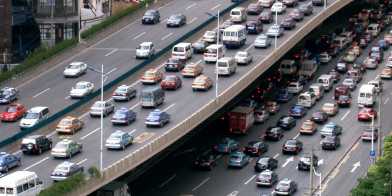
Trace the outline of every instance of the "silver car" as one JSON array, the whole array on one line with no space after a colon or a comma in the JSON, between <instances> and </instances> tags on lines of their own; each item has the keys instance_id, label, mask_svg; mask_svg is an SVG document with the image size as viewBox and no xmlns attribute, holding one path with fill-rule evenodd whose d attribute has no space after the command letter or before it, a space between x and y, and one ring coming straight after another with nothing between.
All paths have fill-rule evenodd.
<instances>
[{"instance_id":1,"label":"silver car","mask_svg":"<svg viewBox=\"0 0 392 196\"><path fill-rule=\"evenodd\" d=\"M235 56L235 60L238 65L246 65L251 63L253 59L252 55L250 55L250 53L246 51L238 51Z\"/></svg>"},{"instance_id":2,"label":"silver car","mask_svg":"<svg viewBox=\"0 0 392 196\"><path fill-rule=\"evenodd\" d=\"M72 162L66 161L63 162L56 166L56 167L51 174L51 179L56 182L57 181L62 181L74 175L81 173L83 173L84 169L83 166L81 166Z\"/></svg>"},{"instance_id":3,"label":"silver car","mask_svg":"<svg viewBox=\"0 0 392 196\"><path fill-rule=\"evenodd\" d=\"M271 26L270 27L267 32L268 33L266 33L268 37L279 37L283 35L284 29L280 26L282 25L275 24Z\"/></svg>"},{"instance_id":4,"label":"silver car","mask_svg":"<svg viewBox=\"0 0 392 196\"><path fill-rule=\"evenodd\" d=\"M261 35L257 36L254 42L254 47L257 48L269 48L267 47L271 46L271 40L268 36L264 34L259 34Z\"/></svg>"},{"instance_id":5,"label":"silver car","mask_svg":"<svg viewBox=\"0 0 392 196\"><path fill-rule=\"evenodd\" d=\"M136 58L148 58L152 57L155 53L155 51L154 44L151 42L142 42L136 49Z\"/></svg>"},{"instance_id":6,"label":"silver car","mask_svg":"<svg viewBox=\"0 0 392 196\"><path fill-rule=\"evenodd\" d=\"M63 73L64 75L64 77L79 77L81 75L86 73L87 71L88 65L86 63L80 62L72 62L66 67Z\"/></svg>"},{"instance_id":7,"label":"silver car","mask_svg":"<svg viewBox=\"0 0 392 196\"><path fill-rule=\"evenodd\" d=\"M117 130L109 136L110 137L106 140L105 147L109 149L120 149L124 150L128 145L132 144L134 138L131 133L127 132L124 132L120 130Z\"/></svg>"},{"instance_id":8,"label":"silver car","mask_svg":"<svg viewBox=\"0 0 392 196\"><path fill-rule=\"evenodd\" d=\"M102 102L100 101L96 101L90 109L90 113L89 111L91 117L98 116L98 117L101 116L102 113L104 117L108 115L114 111L114 106L113 99L109 99Z\"/></svg>"}]
</instances>

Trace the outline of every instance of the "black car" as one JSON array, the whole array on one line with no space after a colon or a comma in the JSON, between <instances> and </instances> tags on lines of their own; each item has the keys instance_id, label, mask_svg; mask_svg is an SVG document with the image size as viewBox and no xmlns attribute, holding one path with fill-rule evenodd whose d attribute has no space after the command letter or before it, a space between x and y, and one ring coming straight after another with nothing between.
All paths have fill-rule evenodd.
<instances>
[{"instance_id":1,"label":"black car","mask_svg":"<svg viewBox=\"0 0 392 196\"><path fill-rule=\"evenodd\" d=\"M296 24L295 20L291 17L287 17L281 22L281 26L286 30L290 30L295 28Z\"/></svg>"},{"instance_id":2,"label":"black car","mask_svg":"<svg viewBox=\"0 0 392 196\"><path fill-rule=\"evenodd\" d=\"M321 146L323 150L336 150L340 145L340 138L337 136L327 136L323 138L320 143L321 143Z\"/></svg>"},{"instance_id":3,"label":"black car","mask_svg":"<svg viewBox=\"0 0 392 196\"><path fill-rule=\"evenodd\" d=\"M312 0L312 4L315 6L323 6L324 5L324 1L326 0Z\"/></svg>"},{"instance_id":4,"label":"black car","mask_svg":"<svg viewBox=\"0 0 392 196\"><path fill-rule=\"evenodd\" d=\"M270 10L264 10L263 12L259 14L258 19L260 21L263 23L271 23L273 22L273 18L272 13Z\"/></svg>"},{"instance_id":5,"label":"black car","mask_svg":"<svg viewBox=\"0 0 392 196\"><path fill-rule=\"evenodd\" d=\"M147 10L143 16L142 19L142 24L155 24L160 22L160 14L158 10Z\"/></svg>"},{"instance_id":6,"label":"black car","mask_svg":"<svg viewBox=\"0 0 392 196\"><path fill-rule=\"evenodd\" d=\"M52 149L52 140L43 135L33 135L23 138L20 149L25 154L41 154L44 152Z\"/></svg>"},{"instance_id":7,"label":"black car","mask_svg":"<svg viewBox=\"0 0 392 196\"><path fill-rule=\"evenodd\" d=\"M273 170L277 168L278 166L278 160L275 159L271 157L265 156L266 157L261 157L257 160L255 165L254 168L256 172L260 172L268 169L269 170Z\"/></svg>"},{"instance_id":8,"label":"black car","mask_svg":"<svg viewBox=\"0 0 392 196\"><path fill-rule=\"evenodd\" d=\"M297 154L302 151L303 145L304 144L300 141L295 139L288 139L290 140L286 140L286 142L284 144L282 148L282 152L283 154L287 154L292 153Z\"/></svg>"},{"instance_id":9,"label":"black car","mask_svg":"<svg viewBox=\"0 0 392 196\"><path fill-rule=\"evenodd\" d=\"M313 112L311 119L313 121L316 123L320 123L318 124L325 123L328 119L328 114L322 111L318 111L314 113Z\"/></svg>"},{"instance_id":10,"label":"black car","mask_svg":"<svg viewBox=\"0 0 392 196\"><path fill-rule=\"evenodd\" d=\"M257 20L249 20L246 24L246 29L248 34L257 34L263 31L263 25L261 21Z\"/></svg>"},{"instance_id":11,"label":"black car","mask_svg":"<svg viewBox=\"0 0 392 196\"><path fill-rule=\"evenodd\" d=\"M180 27L186 24L186 16L182 14L176 14L171 16L170 16L167 21L166 26L169 27Z\"/></svg>"},{"instance_id":12,"label":"black car","mask_svg":"<svg viewBox=\"0 0 392 196\"><path fill-rule=\"evenodd\" d=\"M202 53L206 52L206 48L207 48L209 44L208 42L203 40L200 40L192 44L193 52L196 54L204 54Z\"/></svg>"},{"instance_id":13,"label":"black car","mask_svg":"<svg viewBox=\"0 0 392 196\"><path fill-rule=\"evenodd\" d=\"M267 128L266 132L263 138L265 139L263 140L275 141L279 141L283 136L283 130L279 127L270 127L268 128Z\"/></svg>"},{"instance_id":14,"label":"black car","mask_svg":"<svg viewBox=\"0 0 392 196\"><path fill-rule=\"evenodd\" d=\"M5 87L0 90L0 104L8 104L16 100L18 96L18 90L15 88L9 87Z\"/></svg>"},{"instance_id":15,"label":"black car","mask_svg":"<svg viewBox=\"0 0 392 196\"><path fill-rule=\"evenodd\" d=\"M302 4L299 6L299 10L303 13L304 13L305 16L308 16L312 14L313 12L313 7L311 3L305 3L307 4Z\"/></svg>"},{"instance_id":16,"label":"black car","mask_svg":"<svg viewBox=\"0 0 392 196\"><path fill-rule=\"evenodd\" d=\"M212 150L207 150L197 157L193 164L194 168L199 169L203 169L210 170L217 165L217 161L219 157L219 154Z\"/></svg>"},{"instance_id":17,"label":"black car","mask_svg":"<svg viewBox=\"0 0 392 196\"><path fill-rule=\"evenodd\" d=\"M244 152L249 155L252 156L259 156L264 153L268 151L268 145L265 143L261 141L250 141L246 147L245 146Z\"/></svg>"},{"instance_id":18,"label":"black car","mask_svg":"<svg viewBox=\"0 0 392 196\"><path fill-rule=\"evenodd\" d=\"M288 130L296 126L296 121L293 117L284 115L285 116L280 117L280 118L277 123L277 126L280 127L285 130Z\"/></svg>"},{"instance_id":19,"label":"black car","mask_svg":"<svg viewBox=\"0 0 392 196\"><path fill-rule=\"evenodd\" d=\"M178 71L182 70L185 66L185 61L177 58L169 58L169 59L165 61L164 65L165 69L165 71Z\"/></svg>"},{"instance_id":20,"label":"black car","mask_svg":"<svg viewBox=\"0 0 392 196\"><path fill-rule=\"evenodd\" d=\"M262 7L257 3L250 3L247 8L247 14L250 15L256 15L260 14L261 10L262 12Z\"/></svg>"},{"instance_id":21,"label":"black car","mask_svg":"<svg viewBox=\"0 0 392 196\"><path fill-rule=\"evenodd\" d=\"M313 161L313 167L317 168L318 166L318 158L317 156L313 154L313 160L311 160L311 155L309 154L307 154L300 158L300 159L298 163L298 170L300 170L309 171L310 169L311 162Z\"/></svg>"}]
</instances>

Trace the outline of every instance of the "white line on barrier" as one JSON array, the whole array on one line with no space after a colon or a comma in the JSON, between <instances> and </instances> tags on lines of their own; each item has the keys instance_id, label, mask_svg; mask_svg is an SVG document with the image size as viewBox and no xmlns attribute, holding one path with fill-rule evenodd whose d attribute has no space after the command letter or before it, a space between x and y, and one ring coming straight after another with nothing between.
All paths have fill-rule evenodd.
<instances>
[{"instance_id":1,"label":"white line on barrier","mask_svg":"<svg viewBox=\"0 0 392 196\"><path fill-rule=\"evenodd\" d=\"M194 3L186 7L186 10L190 9L198 4Z\"/></svg>"},{"instance_id":2,"label":"white line on barrier","mask_svg":"<svg viewBox=\"0 0 392 196\"><path fill-rule=\"evenodd\" d=\"M109 56L118 51L118 49L115 49L110 52L104 55L107 56L105 57Z\"/></svg>"},{"instance_id":3,"label":"white line on barrier","mask_svg":"<svg viewBox=\"0 0 392 196\"><path fill-rule=\"evenodd\" d=\"M83 140L89 136L93 134L99 130L100 130L100 128L96 128L96 129L90 132L84 136L79 139Z\"/></svg>"},{"instance_id":4,"label":"white line on barrier","mask_svg":"<svg viewBox=\"0 0 392 196\"><path fill-rule=\"evenodd\" d=\"M217 5L211 8L210 10L212 11L216 9L221 6L221 4L217 4Z\"/></svg>"},{"instance_id":5,"label":"white line on barrier","mask_svg":"<svg viewBox=\"0 0 392 196\"><path fill-rule=\"evenodd\" d=\"M24 170L25 171L31 169L31 168L36 166L49 159L49 157L46 157L41 160L29 166L22 170Z\"/></svg>"},{"instance_id":6,"label":"white line on barrier","mask_svg":"<svg viewBox=\"0 0 392 196\"><path fill-rule=\"evenodd\" d=\"M168 38L172 35L174 34L172 33L170 33L161 38L162 41L166 40Z\"/></svg>"},{"instance_id":7,"label":"white line on barrier","mask_svg":"<svg viewBox=\"0 0 392 196\"><path fill-rule=\"evenodd\" d=\"M207 178L202 181L202 182L192 189L192 192L195 191L203 185L210 180L210 177L207 177Z\"/></svg>"},{"instance_id":8,"label":"white line on barrier","mask_svg":"<svg viewBox=\"0 0 392 196\"><path fill-rule=\"evenodd\" d=\"M256 176L257 175L254 175L250 177L244 184L246 185L252 181Z\"/></svg>"},{"instance_id":9,"label":"white line on barrier","mask_svg":"<svg viewBox=\"0 0 392 196\"><path fill-rule=\"evenodd\" d=\"M76 163L77 165L81 165L82 164L88 160L87 158L84 159Z\"/></svg>"},{"instance_id":10,"label":"white line on barrier","mask_svg":"<svg viewBox=\"0 0 392 196\"><path fill-rule=\"evenodd\" d=\"M142 33L137 34L139 35L134 36L133 40L135 40L139 38L145 34L146 34L146 32L142 32Z\"/></svg>"},{"instance_id":11,"label":"white line on barrier","mask_svg":"<svg viewBox=\"0 0 392 196\"><path fill-rule=\"evenodd\" d=\"M50 88L48 88L34 95L33 98L35 98L50 90Z\"/></svg>"},{"instance_id":12,"label":"white line on barrier","mask_svg":"<svg viewBox=\"0 0 392 196\"><path fill-rule=\"evenodd\" d=\"M348 116L351 111L352 110L348 110L343 116L340 120L342 121Z\"/></svg>"}]
</instances>

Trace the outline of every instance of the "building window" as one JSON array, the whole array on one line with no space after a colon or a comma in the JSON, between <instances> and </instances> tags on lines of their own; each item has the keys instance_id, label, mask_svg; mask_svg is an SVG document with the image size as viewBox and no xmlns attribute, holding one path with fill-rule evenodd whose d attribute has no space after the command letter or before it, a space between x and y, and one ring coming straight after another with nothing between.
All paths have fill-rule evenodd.
<instances>
[{"instance_id":1,"label":"building window","mask_svg":"<svg viewBox=\"0 0 392 196\"><path fill-rule=\"evenodd\" d=\"M64 27L64 40L69 40L73 38L74 30L73 32L73 27L72 23L70 24L65 24Z\"/></svg>"},{"instance_id":2,"label":"building window","mask_svg":"<svg viewBox=\"0 0 392 196\"><path fill-rule=\"evenodd\" d=\"M41 40L48 40L52 39L53 29L53 25L51 24L40 24L40 32Z\"/></svg>"}]
</instances>

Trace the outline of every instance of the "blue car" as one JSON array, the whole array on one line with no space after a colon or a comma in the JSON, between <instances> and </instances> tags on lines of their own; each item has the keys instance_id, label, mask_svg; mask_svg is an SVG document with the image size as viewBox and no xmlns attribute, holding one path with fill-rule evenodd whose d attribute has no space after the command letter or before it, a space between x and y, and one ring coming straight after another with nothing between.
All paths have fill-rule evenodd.
<instances>
[{"instance_id":1,"label":"blue car","mask_svg":"<svg viewBox=\"0 0 392 196\"><path fill-rule=\"evenodd\" d=\"M224 138L223 138L218 144L214 146L215 151L219 153L230 153L235 151L239 149L239 143L236 141L230 138L226 138L228 137Z\"/></svg>"},{"instance_id":2,"label":"blue car","mask_svg":"<svg viewBox=\"0 0 392 196\"><path fill-rule=\"evenodd\" d=\"M10 87L4 87L4 88L0 90L0 103L3 104L7 104L12 102L16 100L18 95L18 93L17 89Z\"/></svg>"},{"instance_id":3,"label":"blue car","mask_svg":"<svg viewBox=\"0 0 392 196\"><path fill-rule=\"evenodd\" d=\"M12 154L9 154L5 152L1 152L0 155L0 172L2 173L6 173L12 168L19 167L21 164L21 158Z\"/></svg>"},{"instance_id":4,"label":"blue car","mask_svg":"<svg viewBox=\"0 0 392 196\"><path fill-rule=\"evenodd\" d=\"M162 127L170 121L170 115L168 113L160 111L161 110L157 109L149 113L149 115L147 117L145 122L146 126L157 126Z\"/></svg>"},{"instance_id":5,"label":"blue car","mask_svg":"<svg viewBox=\"0 0 392 196\"><path fill-rule=\"evenodd\" d=\"M300 118L301 118L306 115L307 110L306 109L305 107L298 105L294 105L296 106L291 107L289 111L289 115L293 117Z\"/></svg>"},{"instance_id":6,"label":"blue car","mask_svg":"<svg viewBox=\"0 0 392 196\"><path fill-rule=\"evenodd\" d=\"M378 41L378 46L384 50L387 50L389 48L389 44L386 40L382 39Z\"/></svg>"},{"instance_id":7,"label":"blue car","mask_svg":"<svg viewBox=\"0 0 392 196\"><path fill-rule=\"evenodd\" d=\"M278 92L277 96L276 94L276 101L279 102L283 103L286 102L290 101L293 96L291 93L289 93L287 89L280 89Z\"/></svg>"},{"instance_id":8,"label":"blue car","mask_svg":"<svg viewBox=\"0 0 392 196\"><path fill-rule=\"evenodd\" d=\"M238 151L230 154L228 166L231 167L242 168L249 163L250 159L250 157L243 152Z\"/></svg>"},{"instance_id":9,"label":"blue car","mask_svg":"<svg viewBox=\"0 0 392 196\"><path fill-rule=\"evenodd\" d=\"M123 107L115 111L114 115L112 117L111 121L113 125L121 124L122 125L128 125L132 122L136 120L136 113L130 109L126 108L127 107Z\"/></svg>"}]
</instances>

